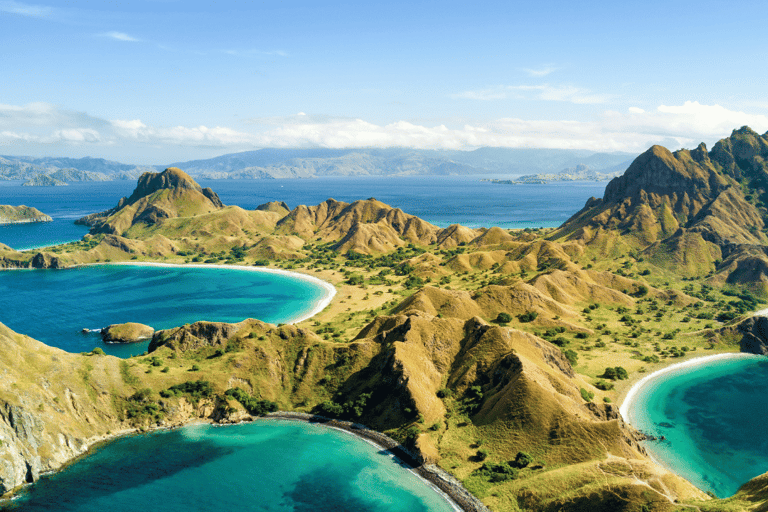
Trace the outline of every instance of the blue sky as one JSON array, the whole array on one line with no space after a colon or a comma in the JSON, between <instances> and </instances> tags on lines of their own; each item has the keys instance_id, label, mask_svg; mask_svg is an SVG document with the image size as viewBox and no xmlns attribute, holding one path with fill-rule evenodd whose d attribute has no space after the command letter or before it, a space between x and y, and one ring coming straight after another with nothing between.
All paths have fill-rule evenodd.
<instances>
[{"instance_id":1,"label":"blue sky","mask_svg":"<svg viewBox=\"0 0 768 512\"><path fill-rule=\"evenodd\" d=\"M712 143L745 123L761 133L768 130L767 68L764 57L766 8L762 2L658 1L595 2L551 1L522 2L382 1L376 3L307 1L200 2L171 0L23 2L0 0L0 36L3 79L0 83L0 155L95 156L135 163L157 164L266 147L314 147L405 146L423 148L471 149L483 146L572 148L639 152L657 142L673 149Z\"/></svg>"}]
</instances>

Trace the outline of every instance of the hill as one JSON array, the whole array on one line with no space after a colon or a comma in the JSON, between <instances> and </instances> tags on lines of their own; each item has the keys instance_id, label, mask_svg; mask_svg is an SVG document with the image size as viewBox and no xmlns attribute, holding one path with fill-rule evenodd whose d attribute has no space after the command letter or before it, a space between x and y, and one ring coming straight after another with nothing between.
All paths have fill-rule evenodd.
<instances>
[{"instance_id":1,"label":"hill","mask_svg":"<svg viewBox=\"0 0 768 512\"><path fill-rule=\"evenodd\" d=\"M634 250L659 266L689 277L710 275L711 282L747 285L756 292L765 293L768 274L762 269L768 262L763 246L767 243L766 228L768 202L765 159L768 155L768 139L745 127L734 131L730 137L717 142L709 153L703 143L694 150L681 150L673 153L660 146L654 146L636 159L622 176L608 183L603 199L592 199L576 214L551 236L552 240L576 241L603 254L616 256Z\"/></svg>"},{"instance_id":2,"label":"hill","mask_svg":"<svg viewBox=\"0 0 768 512\"><path fill-rule=\"evenodd\" d=\"M0 266L56 267L103 261L154 261L268 266L307 273L332 282L338 290L332 305L300 325L274 326L250 319L233 325L203 322L156 332L146 355L111 364L107 356L70 354L73 373L81 372L92 360L112 367L123 383L107 390L104 421L70 434L83 447L97 432L171 425L199 417L226 422L249 417L247 410L262 400L276 403L280 408L364 423L388 433L425 463L436 463L456 476L494 511L532 510L669 511L693 507L708 511L721 504L654 463L644 454L642 435L623 422L615 406L628 382L684 357L739 349L736 329L716 329L714 323L758 308L759 298L718 280L718 274L679 274L676 266L657 263L658 245L682 230L699 237L706 247L721 247L714 235L745 236L743 246L761 249L761 238L737 222L742 202L762 211L732 184L741 182L703 157L702 150L671 153L655 146L635 161L625 177L613 181L603 200L595 200L559 230L473 230L457 225L442 229L372 198L348 203L333 200L289 210L284 203L271 202L251 211L224 205L179 168L141 176L133 193L108 211L86 218L93 230L82 241L31 254L0 247ZM49 378L49 367L38 361L24 362L20 356L37 350L35 343L7 332L17 361L17 388ZM735 499L732 510L746 510L750 499L763 500L763 480L757 478ZM36 419L35 404L57 403L35 387L23 409ZM21 462L37 455L18 434L9 447ZM0 387L0 399L12 405L18 394L10 381ZM747 283L759 282L760 272L741 275ZM58 435L53 422L40 424L42 431ZM692 244L686 258L701 257ZM14 473L8 484L26 479Z\"/></svg>"},{"instance_id":3,"label":"hill","mask_svg":"<svg viewBox=\"0 0 768 512\"><path fill-rule=\"evenodd\" d=\"M17 207L8 205L0 205L0 225L7 224L27 223L36 222L48 222L53 221L51 217L32 207L22 206Z\"/></svg>"}]
</instances>

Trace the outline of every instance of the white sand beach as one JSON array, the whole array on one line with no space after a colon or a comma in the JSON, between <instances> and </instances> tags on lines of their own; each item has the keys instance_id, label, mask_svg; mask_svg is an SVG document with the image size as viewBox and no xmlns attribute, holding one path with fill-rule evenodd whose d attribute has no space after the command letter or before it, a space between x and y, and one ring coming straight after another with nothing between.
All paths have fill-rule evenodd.
<instances>
[{"instance_id":1,"label":"white sand beach","mask_svg":"<svg viewBox=\"0 0 768 512\"><path fill-rule=\"evenodd\" d=\"M631 407L634 400L645 386L654 380L671 373L677 373L694 367L708 364L717 361L745 358L760 357L765 357L757 355L744 353L723 353L707 356L699 357L665 367L646 376L634 384L629 390L620 407L620 413L625 422L631 424Z\"/></svg>"},{"instance_id":2,"label":"white sand beach","mask_svg":"<svg viewBox=\"0 0 768 512\"><path fill-rule=\"evenodd\" d=\"M336 289L334 285L310 275L278 269L262 267L257 267L237 265L215 264L181 264L150 262L110 262L108 263L96 263L88 265L116 265L137 266L158 267L181 268L213 268L246 271L277 274L281 274L320 285L326 292L324 296L314 304L312 309L296 318L290 320L284 323L296 324L310 318L322 311L331 303L336 293Z\"/></svg>"}]
</instances>

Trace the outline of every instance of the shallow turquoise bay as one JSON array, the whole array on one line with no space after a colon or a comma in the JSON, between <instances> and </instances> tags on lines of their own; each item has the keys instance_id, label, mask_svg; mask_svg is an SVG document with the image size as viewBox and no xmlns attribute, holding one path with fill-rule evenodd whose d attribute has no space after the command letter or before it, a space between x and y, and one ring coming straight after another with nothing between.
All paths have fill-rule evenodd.
<instances>
[{"instance_id":1,"label":"shallow turquoise bay","mask_svg":"<svg viewBox=\"0 0 768 512\"><path fill-rule=\"evenodd\" d=\"M346 433L317 425L282 420L259 420L251 424L222 427L200 425L121 439L110 443L63 471L44 478L30 488L10 509L28 512L44 511L81 512L126 512L147 509L156 512L198 511L309 512L447 512L455 509L439 494L381 449Z\"/></svg>"},{"instance_id":2,"label":"shallow turquoise bay","mask_svg":"<svg viewBox=\"0 0 768 512\"><path fill-rule=\"evenodd\" d=\"M723 359L683 368L662 375L645 384L632 402L628 412L629 421L635 428L658 437L665 436L664 440L646 442L645 446L654 458L668 468L692 482L696 486L721 498L731 496L748 480L768 471L768 438L763 431L768 423L768 357L744 355L735 359Z\"/></svg>"},{"instance_id":3,"label":"shallow turquoise bay","mask_svg":"<svg viewBox=\"0 0 768 512\"><path fill-rule=\"evenodd\" d=\"M253 318L272 323L288 322L307 314L325 295L325 289L317 283L282 274L243 270L199 267L159 267L120 265L96 265L60 270L0 270L0 296L8 298L0 309L0 321L12 329L50 345L72 352L89 351L98 346L110 354L122 357L140 354L146 350L148 342L120 345L103 343L98 332L83 334L82 329L100 329L114 323L139 322L161 330L202 320L232 322Z\"/></svg>"}]
</instances>

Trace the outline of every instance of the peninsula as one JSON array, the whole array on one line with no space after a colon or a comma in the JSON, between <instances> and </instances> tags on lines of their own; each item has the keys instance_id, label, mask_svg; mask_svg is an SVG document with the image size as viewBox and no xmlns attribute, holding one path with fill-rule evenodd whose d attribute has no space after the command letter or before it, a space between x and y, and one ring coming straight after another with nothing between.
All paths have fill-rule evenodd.
<instances>
[{"instance_id":1,"label":"peninsula","mask_svg":"<svg viewBox=\"0 0 768 512\"><path fill-rule=\"evenodd\" d=\"M202 322L154 332L148 354L123 360L98 353L68 354L0 327L0 365L8 371L0 389L1 485L6 492L71 459L97 440L132 429L176 425L200 418L223 422L239 421L274 408L361 423L392 438L411 453L416 465L435 464L453 475L491 510L588 510L593 511L758 510L768 502L768 475L756 476L729 500L716 500L649 459L641 442L647 437L624 422L616 405L634 382L671 363L702 355L739 351L744 333L759 334L748 314L764 305L768 282L766 168L768 137L743 127L713 146L672 152L656 145L638 157L621 176L610 181L602 199L593 198L562 227L552 230L470 229L457 224L443 229L371 198L350 203L331 200L312 206L267 203L252 211L227 205L177 167L142 175L134 192L111 209L80 220L92 230L79 242L23 253L0 247L0 266L46 268L119 261L245 265L285 269L315 276L336 285L337 295L326 309L296 325L272 325L251 319L232 324ZM751 338L744 348L767 345Z\"/></svg>"},{"instance_id":2,"label":"peninsula","mask_svg":"<svg viewBox=\"0 0 768 512\"><path fill-rule=\"evenodd\" d=\"M21 206L0 205L0 225L9 224L29 223L38 222L51 222L52 218L33 207Z\"/></svg>"}]
</instances>

